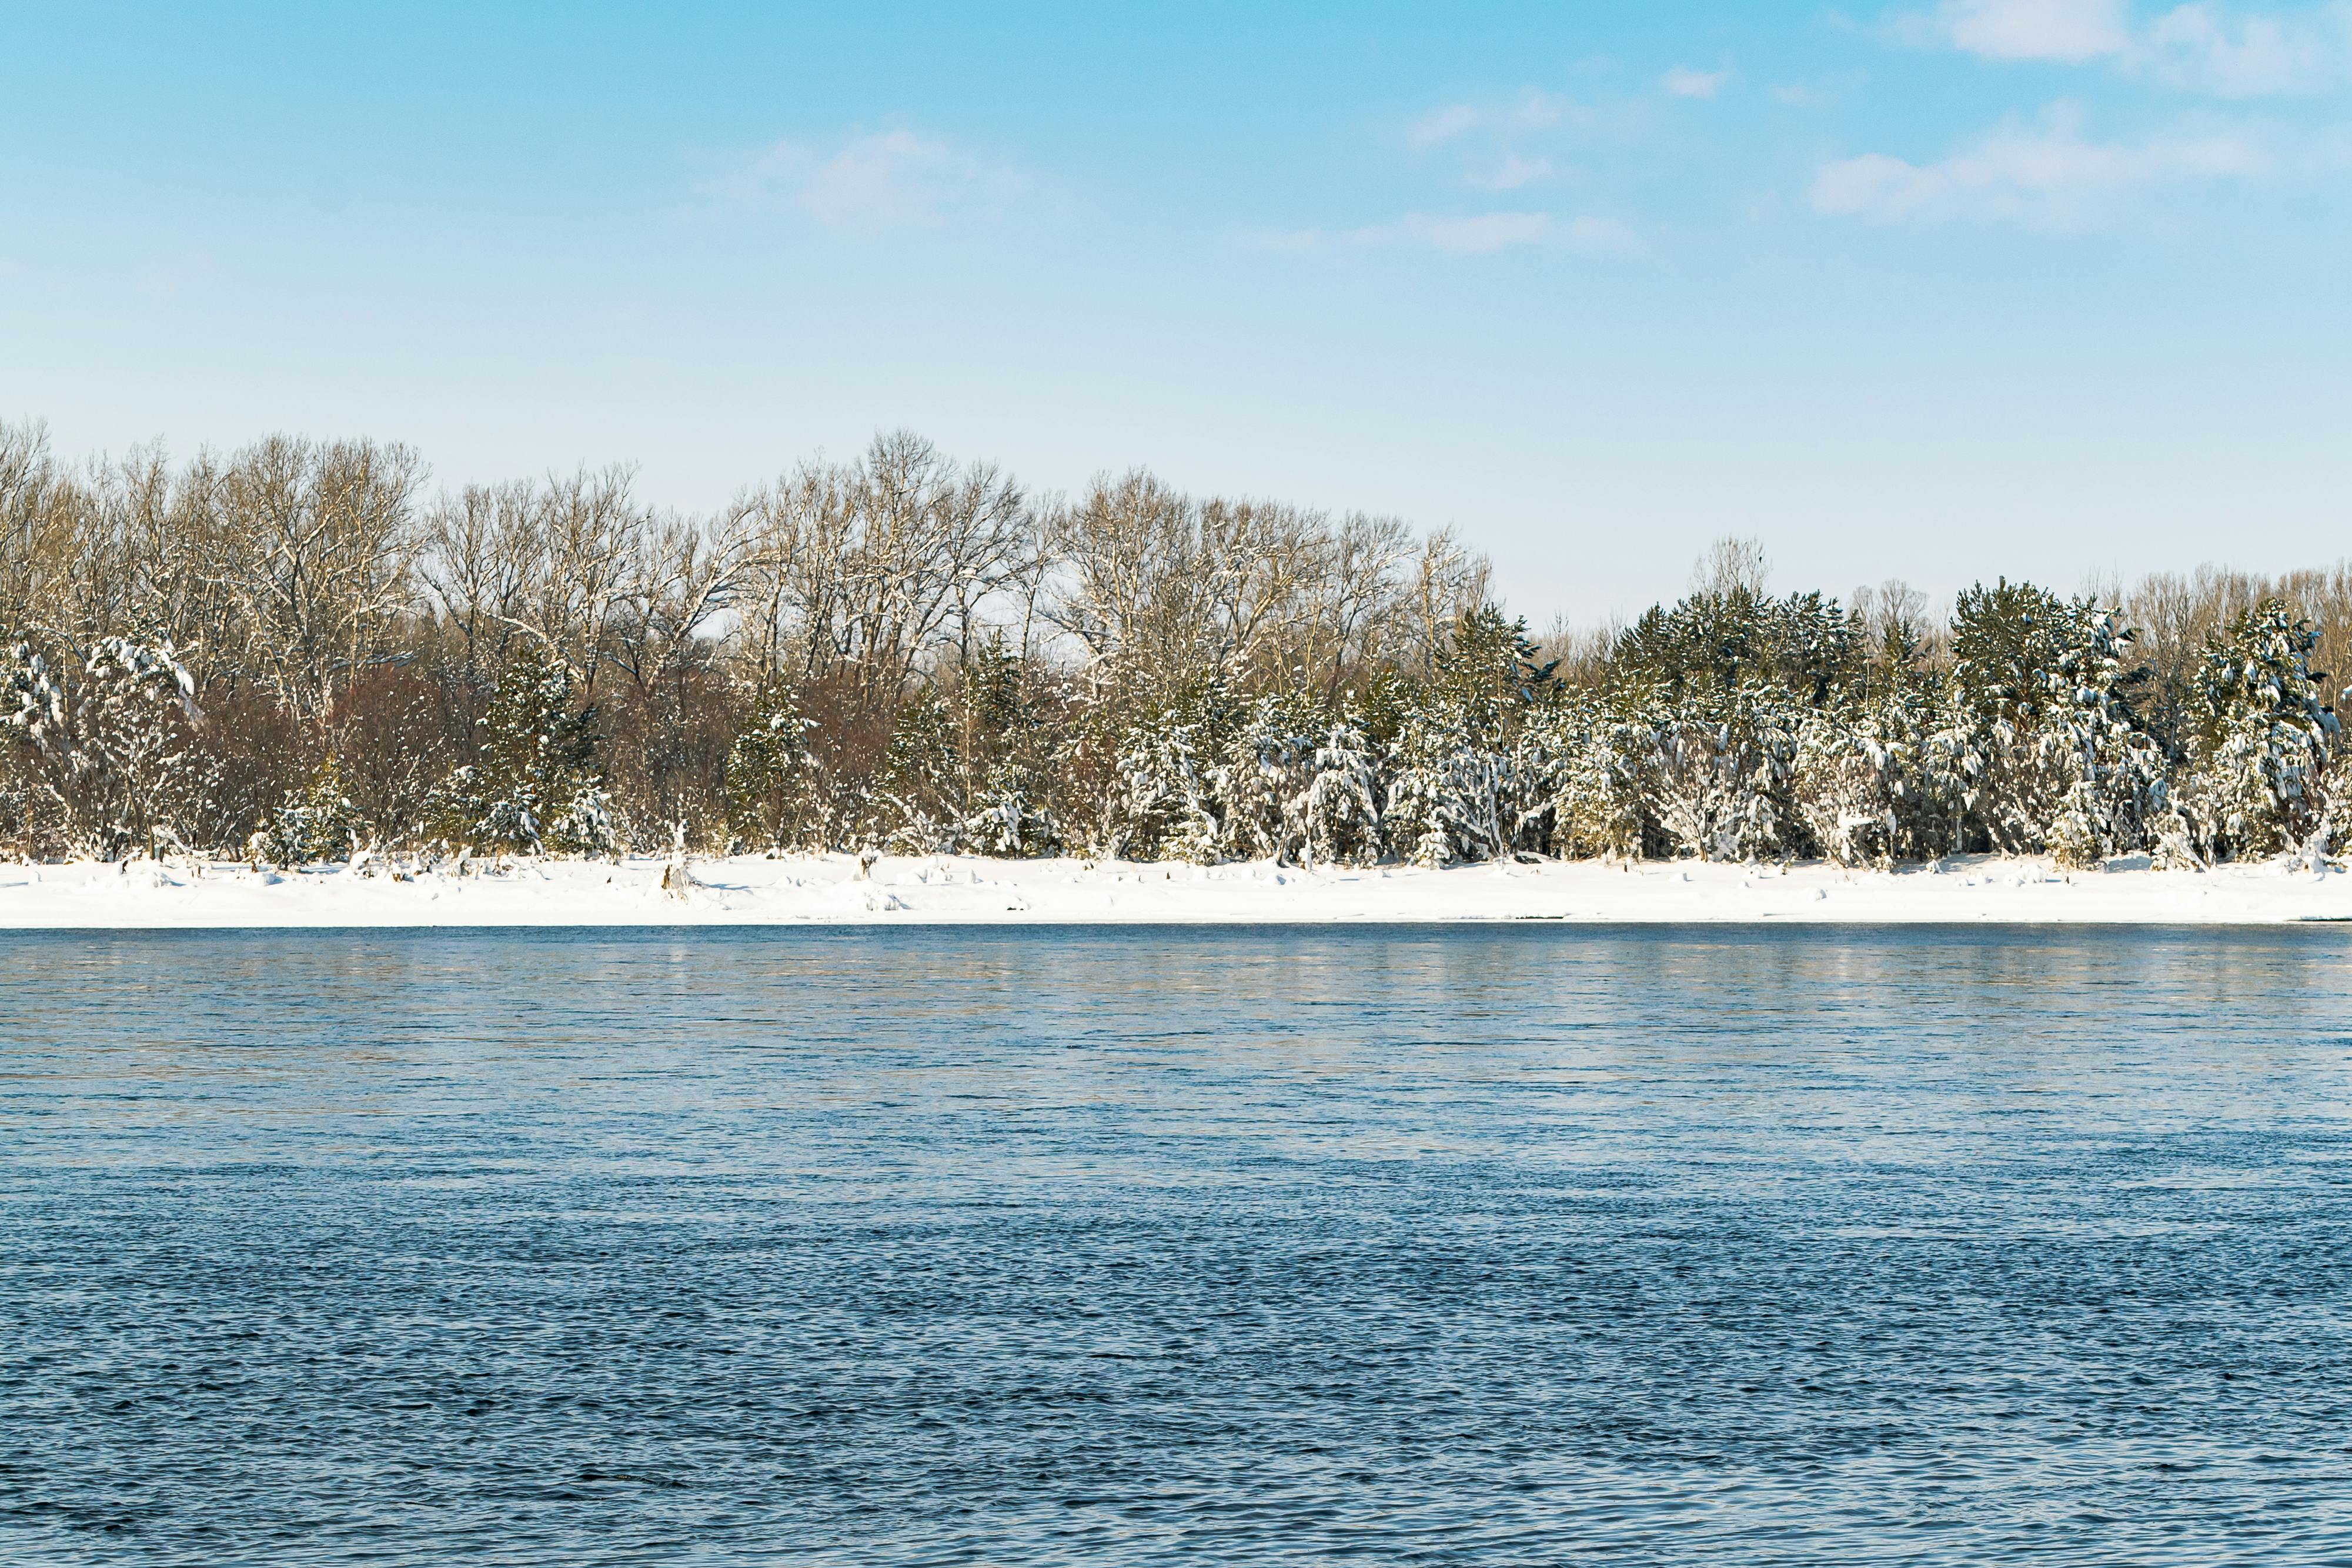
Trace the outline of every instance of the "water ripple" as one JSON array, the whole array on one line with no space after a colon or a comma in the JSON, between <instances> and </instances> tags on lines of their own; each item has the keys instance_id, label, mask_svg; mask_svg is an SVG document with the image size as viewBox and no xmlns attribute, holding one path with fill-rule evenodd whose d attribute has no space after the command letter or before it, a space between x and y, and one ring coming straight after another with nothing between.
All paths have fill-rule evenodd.
<instances>
[{"instance_id":1,"label":"water ripple","mask_svg":"<svg viewBox=\"0 0 2352 1568\"><path fill-rule=\"evenodd\" d=\"M20 1563L987 1563L1664 1562L2323 1562L2352 1558L2352 945L2326 932L1505 930L267 934L0 936L11 976L0 1061L0 1556Z\"/></svg>"}]
</instances>

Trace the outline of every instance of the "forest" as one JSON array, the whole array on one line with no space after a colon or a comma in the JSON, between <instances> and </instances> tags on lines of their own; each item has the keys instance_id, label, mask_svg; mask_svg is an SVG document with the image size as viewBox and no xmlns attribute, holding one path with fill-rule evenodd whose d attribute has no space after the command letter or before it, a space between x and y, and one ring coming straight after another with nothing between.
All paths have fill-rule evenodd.
<instances>
[{"instance_id":1,"label":"forest","mask_svg":"<svg viewBox=\"0 0 2352 1568\"><path fill-rule=\"evenodd\" d=\"M625 465L436 491L421 455L396 444L280 437L176 461L160 446L72 464L29 422L0 426L0 845L26 860L193 855L288 867L373 856L430 860L803 851L1440 865L1519 857L1691 858L1882 865L1987 851L2089 866L2137 854L2167 867L2327 852L2352 815L2332 685L2352 642L2352 563L2268 578L2210 567L2063 592L1999 577L1959 592L1944 616L1905 585L1775 594L1759 546L1727 537L1698 563L1687 594L1618 626L1531 630L1503 609L1486 561L1454 531L1273 502L1186 496L1140 468L1055 496L904 432L880 435L853 461L805 460L705 516L647 504Z\"/></svg>"}]
</instances>

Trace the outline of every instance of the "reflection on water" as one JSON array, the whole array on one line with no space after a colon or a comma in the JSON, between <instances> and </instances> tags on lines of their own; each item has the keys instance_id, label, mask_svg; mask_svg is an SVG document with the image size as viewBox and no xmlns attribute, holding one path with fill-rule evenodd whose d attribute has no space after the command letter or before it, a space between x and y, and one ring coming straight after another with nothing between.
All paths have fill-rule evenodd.
<instances>
[{"instance_id":1,"label":"reflection on water","mask_svg":"<svg viewBox=\"0 0 2352 1568\"><path fill-rule=\"evenodd\" d=\"M6 936L0 949L0 1558L19 1562L1035 1563L1643 1560L2205 1563L2352 1555L2351 943L2332 933L1486 929Z\"/></svg>"}]
</instances>

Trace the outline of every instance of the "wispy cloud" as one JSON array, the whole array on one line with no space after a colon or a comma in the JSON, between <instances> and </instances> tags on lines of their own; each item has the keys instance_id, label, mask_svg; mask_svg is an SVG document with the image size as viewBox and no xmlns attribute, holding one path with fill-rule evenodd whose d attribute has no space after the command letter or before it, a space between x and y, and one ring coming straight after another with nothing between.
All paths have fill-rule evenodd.
<instances>
[{"instance_id":1,"label":"wispy cloud","mask_svg":"<svg viewBox=\"0 0 2352 1568\"><path fill-rule=\"evenodd\" d=\"M1514 190L1546 180L1559 172L1546 146L1559 131L1592 126L1601 119L1597 110L1566 97L1528 87L1504 99L1439 106L1413 118L1404 128L1403 143L1416 152L1445 155L1454 162L1458 182L1471 188L1492 191Z\"/></svg>"},{"instance_id":2,"label":"wispy cloud","mask_svg":"<svg viewBox=\"0 0 2352 1568\"><path fill-rule=\"evenodd\" d=\"M1945 0L1931 11L1898 16L1890 26L1895 37L1916 47L1947 47L1990 60L2081 63L2121 53L2127 42L2129 14L2126 0Z\"/></svg>"},{"instance_id":3,"label":"wispy cloud","mask_svg":"<svg viewBox=\"0 0 2352 1568\"><path fill-rule=\"evenodd\" d=\"M2352 4L2335 4L2301 15L2232 15L2215 4L2183 4L2156 18L2137 37L2123 64L2130 73L2177 89L2235 97L2312 90L2343 78L2352 57Z\"/></svg>"},{"instance_id":4,"label":"wispy cloud","mask_svg":"<svg viewBox=\"0 0 2352 1568\"><path fill-rule=\"evenodd\" d=\"M1417 149L1459 143L1467 138L1487 135L1507 138L1547 129L1561 123L1580 112L1577 105L1568 98L1529 87L1503 100L1479 103L1465 102L1438 107L1415 117L1407 126L1406 141Z\"/></svg>"},{"instance_id":5,"label":"wispy cloud","mask_svg":"<svg viewBox=\"0 0 2352 1568\"><path fill-rule=\"evenodd\" d=\"M1329 235L1319 227L1285 230L1247 230L1232 235L1232 243L1244 249L1281 254L1300 254L1319 250L1328 246Z\"/></svg>"},{"instance_id":6,"label":"wispy cloud","mask_svg":"<svg viewBox=\"0 0 2352 1568\"><path fill-rule=\"evenodd\" d=\"M1923 164L1878 152L1832 163L1819 172L1811 198L1817 212L1885 222L1908 220L2006 219L2065 229L2093 226L2110 217L2115 198L2136 188L2177 182L2246 176L2261 172L2266 162L2257 147L2237 135L2219 134L2155 138L2136 143L2101 142L2085 138L2080 108L2061 102L2032 122L2008 120L1946 159Z\"/></svg>"},{"instance_id":7,"label":"wispy cloud","mask_svg":"<svg viewBox=\"0 0 2352 1568\"><path fill-rule=\"evenodd\" d=\"M1684 66L1676 66L1663 74L1659 86L1669 97L1711 99L1732 79L1733 72L1727 68L1708 72Z\"/></svg>"},{"instance_id":8,"label":"wispy cloud","mask_svg":"<svg viewBox=\"0 0 2352 1568\"><path fill-rule=\"evenodd\" d=\"M995 212L1018 193L1024 183L1018 171L950 138L901 124L878 130L857 130L822 139L789 138L719 160L719 171L697 187L705 197L745 210L791 213L835 228L935 223L951 215Z\"/></svg>"},{"instance_id":9,"label":"wispy cloud","mask_svg":"<svg viewBox=\"0 0 2352 1568\"><path fill-rule=\"evenodd\" d=\"M1456 257L1486 256L1518 247L1535 246L1579 252L1627 251L1637 247L1633 231L1616 220L1590 216L1564 218L1540 212L1502 211L1458 215L1410 214L1393 223L1335 231L1320 229L1255 231L1236 235L1234 242L1248 248L1280 253L1311 252L1334 247L1400 247L1422 249Z\"/></svg>"},{"instance_id":10,"label":"wispy cloud","mask_svg":"<svg viewBox=\"0 0 2352 1568\"><path fill-rule=\"evenodd\" d=\"M1989 61L2107 65L2125 76L2173 89L2221 96L2246 96L2306 90L2343 78L2352 57L2352 0L2337 0L2292 12L2236 11L2210 0L2175 5L2139 23L2126 0L1944 0L1930 10L1896 14L1887 24L1888 36L1913 47L1949 48Z\"/></svg>"},{"instance_id":11,"label":"wispy cloud","mask_svg":"<svg viewBox=\"0 0 2352 1568\"><path fill-rule=\"evenodd\" d=\"M1552 221L1546 214L1499 212L1467 216L1436 217L1414 214L1390 227L1359 231L1348 236L1351 244L1374 244L1412 243L1450 256L1486 255L1515 246L1541 243L1552 231Z\"/></svg>"}]
</instances>

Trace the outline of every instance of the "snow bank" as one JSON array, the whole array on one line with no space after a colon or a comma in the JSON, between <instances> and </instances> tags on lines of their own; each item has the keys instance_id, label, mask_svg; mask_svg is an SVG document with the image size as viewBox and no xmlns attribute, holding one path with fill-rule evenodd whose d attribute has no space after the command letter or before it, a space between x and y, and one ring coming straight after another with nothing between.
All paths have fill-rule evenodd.
<instances>
[{"instance_id":1,"label":"snow bank","mask_svg":"<svg viewBox=\"0 0 2352 1568\"><path fill-rule=\"evenodd\" d=\"M698 859L682 890L663 889L664 860L527 862L499 869L399 874L383 866L278 873L195 862L0 866L0 928L549 925L759 924L1391 922L1530 919L1610 922L2268 924L2352 920L2352 875L2274 865L2225 866L2204 873L2128 869L2064 873L2044 862L1972 857L1887 873L1808 864L1784 870L1696 863L1506 863L1434 871L1411 868L1299 870L1264 863L1213 867L1075 861L1006 862L960 857L885 858L864 878L853 857Z\"/></svg>"}]
</instances>

